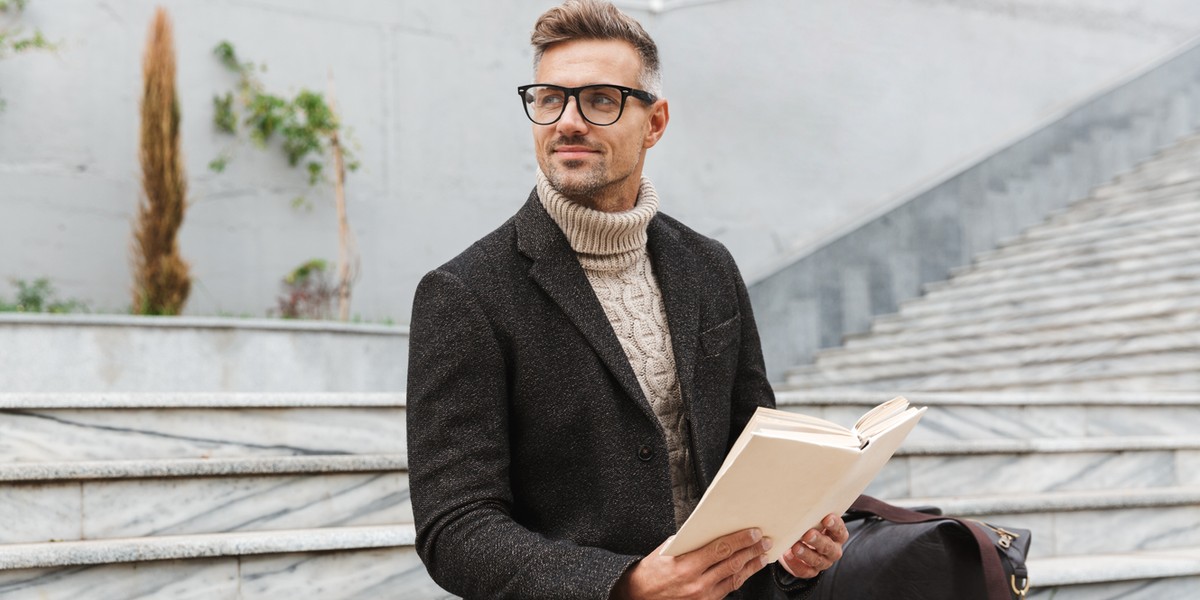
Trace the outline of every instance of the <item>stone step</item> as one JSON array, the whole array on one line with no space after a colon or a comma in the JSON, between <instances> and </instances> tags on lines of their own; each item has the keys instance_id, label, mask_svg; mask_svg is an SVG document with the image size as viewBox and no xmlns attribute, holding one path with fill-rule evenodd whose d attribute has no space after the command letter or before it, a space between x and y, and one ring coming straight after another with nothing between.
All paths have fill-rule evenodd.
<instances>
[{"instance_id":1,"label":"stone step","mask_svg":"<svg viewBox=\"0 0 1200 600\"><path fill-rule=\"evenodd\" d=\"M43 409L101 409L168 408L176 409L195 408L391 408L404 406L405 393L396 392L381 393L377 392L329 393L289 392L277 393L191 392L184 393L110 392L82 393L76 392L0 392L0 410Z\"/></svg>"},{"instance_id":2,"label":"stone step","mask_svg":"<svg viewBox=\"0 0 1200 600\"><path fill-rule=\"evenodd\" d=\"M181 477L238 476L389 471L405 470L407 465L405 454L380 454L376 455L324 455L302 456L240 457L202 459L172 459L24 462L0 463L0 482L20 482L66 480Z\"/></svg>"},{"instance_id":3,"label":"stone step","mask_svg":"<svg viewBox=\"0 0 1200 600\"><path fill-rule=\"evenodd\" d=\"M9 462L104 461L108 460L237 458L309 455L403 454L407 445L401 394L1 394L0 399L0 453Z\"/></svg>"},{"instance_id":4,"label":"stone step","mask_svg":"<svg viewBox=\"0 0 1200 600\"><path fill-rule=\"evenodd\" d=\"M1156 394L1138 392L1125 394L1008 394L988 393L954 394L919 393L905 394L912 404L929 408L920 423L910 435L906 443L940 442L969 439L1080 438L1110 436L1181 436L1196 433L1196 423L1200 423L1200 393ZM826 392L789 391L776 391L777 405L780 409L814 416L850 427L871 408L891 396L880 392L845 390Z\"/></svg>"},{"instance_id":5,"label":"stone step","mask_svg":"<svg viewBox=\"0 0 1200 600\"><path fill-rule=\"evenodd\" d=\"M1055 600L1194 600L1200 587L1200 547L1165 550L1094 554L1036 559L1028 561L1032 587L1030 599Z\"/></svg>"},{"instance_id":6,"label":"stone step","mask_svg":"<svg viewBox=\"0 0 1200 600\"><path fill-rule=\"evenodd\" d=\"M980 259L1021 251L1020 245L1041 245L1070 244L1073 240L1094 238L1102 231L1113 229L1126 229L1133 224L1147 224L1187 216L1200 193L1200 179L1110 198L1086 197L1054 210L1041 222L1028 227L1018 234L999 240L995 249L978 255Z\"/></svg>"},{"instance_id":7,"label":"stone step","mask_svg":"<svg viewBox=\"0 0 1200 600\"><path fill-rule=\"evenodd\" d=\"M1035 286L1013 286L985 295L961 293L954 294L938 293L914 299L901 304L897 315L882 315L879 319L911 318L945 313L949 310L958 311L976 311L1001 305L1019 305L1065 297L1101 294L1125 289L1158 285L1175 281L1191 281L1200 280L1200 250L1170 256L1168 260L1144 263L1142 269L1112 273L1098 273L1093 278L1048 282Z\"/></svg>"},{"instance_id":8,"label":"stone step","mask_svg":"<svg viewBox=\"0 0 1200 600\"><path fill-rule=\"evenodd\" d=\"M947 280L935 285L927 285L925 296L911 300L906 304L930 303L942 307L964 302L969 305L977 301L985 303L993 296L1024 297L1039 297L1047 295L1053 290L1065 288L1069 291L1074 285L1091 285L1114 278L1165 270L1182 270L1194 265L1200 254L1200 249L1190 249L1171 254L1130 258L1118 262L1098 263L1060 271L1029 274L1014 280L997 279L966 284L958 280Z\"/></svg>"},{"instance_id":9,"label":"stone step","mask_svg":"<svg viewBox=\"0 0 1200 600\"><path fill-rule=\"evenodd\" d=\"M1097 554L1114 551L1162 550L1181 547L1200 546L1200 486L1187 487L1040 493L1023 493L987 496L966 496L893 500L889 502L901 506L937 506L947 515L970 518L1007 528L1030 529L1033 535L1029 558Z\"/></svg>"},{"instance_id":10,"label":"stone step","mask_svg":"<svg viewBox=\"0 0 1200 600\"><path fill-rule=\"evenodd\" d=\"M1007 332L999 331L973 337L959 337L947 339L930 339L910 336L906 339L898 340L893 336L883 339L863 338L852 340L846 346L824 350L817 358L823 364L841 364L854 365L880 363L899 359L914 360L921 358L934 359L949 355L965 355L1009 350L1018 351L1035 345L1050 346L1068 345L1110 339L1130 339L1142 336L1191 331L1200 326L1200 311L1184 311L1143 318L1133 318L1103 322L1088 322L1072 324L1068 327L1038 330Z\"/></svg>"},{"instance_id":11,"label":"stone step","mask_svg":"<svg viewBox=\"0 0 1200 600\"><path fill-rule=\"evenodd\" d=\"M965 267L959 272L951 272L952 280L957 286L982 284L999 280L1014 281L1027 277L1047 273L1053 273L1065 270L1079 270L1083 271L1108 268L1110 264L1141 260L1166 254L1188 252L1197 248L1197 242L1193 236L1185 236L1181 238L1165 238L1152 244L1134 245L1121 245L1096 251L1092 253L1073 254L1065 252L1051 258L1034 262L1017 264L994 269Z\"/></svg>"},{"instance_id":12,"label":"stone step","mask_svg":"<svg viewBox=\"0 0 1200 600\"><path fill-rule=\"evenodd\" d=\"M990 370L1016 368L1051 367L1055 365L1075 365L1099 359L1117 360L1123 357L1132 360L1142 360L1145 355L1200 349L1200 327L1185 331L1179 331L1121 339L1090 340L1064 345L1051 345L1031 344L1024 347L984 353L962 353L933 357L909 358L897 352L892 360L866 364L829 364L820 360L807 371L798 370L789 374L789 382L795 383L813 379L824 381L860 382L941 375L955 373L976 373Z\"/></svg>"},{"instance_id":13,"label":"stone step","mask_svg":"<svg viewBox=\"0 0 1200 600\"><path fill-rule=\"evenodd\" d=\"M967 493L978 496L1011 494L1015 489L1025 493L1093 491L1191 487L1200 486L1200 436L1193 434L1185 436L1118 436L1099 438L1055 438L988 440L955 440L940 442L905 443L868 488L867 493L880 498L948 497Z\"/></svg>"},{"instance_id":14,"label":"stone step","mask_svg":"<svg viewBox=\"0 0 1200 600\"><path fill-rule=\"evenodd\" d=\"M941 327L913 328L847 336L845 347L847 351L872 348L890 347L894 348L956 340L966 340L985 337L1022 334L1030 337L1028 345L1042 344L1058 336L1062 330L1090 327L1101 332L1104 328L1119 329L1124 321L1135 321L1142 323L1158 320L1163 320L1187 323L1194 320L1193 315L1200 311L1200 297L1193 295L1170 298L1149 298L1112 306L1103 305L1067 312L1057 312L1020 318L963 323Z\"/></svg>"},{"instance_id":15,"label":"stone step","mask_svg":"<svg viewBox=\"0 0 1200 600\"><path fill-rule=\"evenodd\" d=\"M1067 227L1123 214L1137 214L1144 210L1154 210L1162 206L1186 202L1194 197L1200 189L1200 177L1194 177L1167 182L1153 182L1142 184L1119 195L1106 195L1094 192L1067 205L1050 212L1044 222L1028 229L1037 232L1058 227Z\"/></svg>"},{"instance_id":16,"label":"stone step","mask_svg":"<svg viewBox=\"0 0 1200 600\"><path fill-rule=\"evenodd\" d=\"M1056 295L1000 304L990 303L984 306L960 303L955 311L941 311L915 315L902 313L877 318L872 325L872 333L885 333L915 329L929 329L990 321L1003 321L1016 322L1027 318L1113 307L1140 302L1148 298L1162 299L1192 296L1200 292L1200 277L1185 277L1177 276L1160 282L1147 282L1138 286L1122 288L1118 287L1086 293Z\"/></svg>"},{"instance_id":17,"label":"stone step","mask_svg":"<svg viewBox=\"0 0 1200 600\"><path fill-rule=\"evenodd\" d=\"M1026 228L1016 235L999 240L996 249L979 257L992 256L1020 250L1014 247L1024 244L1039 245L1069 244L1076 239L1088 239L1103 231L1129 229L1132 225L1149 224L1186 216L1200 194L1200 181L1190 181L1108 198L1086 197L1050 212L1044 220Z\"/></svg>"},{"instance_id":18,"label":"stone step","mask_svg":"<svg viewBox=\"0 0 1200 600\"><path fill-rule=\"evenodd\" d=\"M1070 390L1091 391L1149 390L1170 391L1200 389L1200 347L1181 347L1168 351L1126 356L1099 356L1089 359L1056 362L1026 366L1016 365L969 371L898 375L865 380L842 376L837 372L816 372L798 375L788 379L788 385L803 389L816 389L834 387L854 387L879 390L948 392L953 391L1066 391Z\"/></svg>"},{"instance_id":19,"label":"stone step","mask_svg":"<svg viewBox=\"0 0 1200 600\"><path fill-rule=\"evenodd\" d=\"M250 599L305 598L377 598L386 600L452 598L431 581L412 547L414 532L410 525L381 526L116 539L70 542L0 545L0 598L161 598L168 597Z\"/></svg>"},{"instance_id":20,"label":"stone step","mask_svg":"<svg viewBox=\"0 0 1200 600\"><path fill-rule=\"evenodd\" d=\"M1120 228L1083 228L1072 234L1042 239L1023 239L994 253L977 256L970 265L952 269L952 274L957 275L976 270L1005 268L1052 259L1067 255L1091 254L1127 246L1154 245L1168 239L1194 237L1200 229L1200 214L1197 203L1191 202L1186 206L1173 207L1175 214L1154 215L1146 220L1150 222L1124 225ZM1200 195L1200 185L1195 194Z\"/></svg>"},{"instance_id":21,"label":"stone step","mask_svg":"<svg viewBox=\"0 0 1200 600\"><path fill-rule=\"evenodd\" d=\"M821 352L817 357L815 364L799 367L793 370L798 373L811 371L815 368L840 367L856 367L905 361L928 360L1002 352L1019 352L1038 346L1049 348L1106 341L1129 340L1147 336L1168 335L1176 333L1187 334L1200 328L1200 312L1181 312L1165 316L1140 319L1129 319L1104 323L1084 323L1065 328L1051 329L1034 332L996 333L980 337L930 341L923 343L910 341L905 343L868 345L860 343L847 347L832 348Z\"/></svg>"},{"instance_id":22,"label":"stone step","mask_svg":"<svg viewBox=\"0 0 1200 600\"><path fill-rule=\"evenodd\" d=\"M88 472L84 479L0 484L0 521L10 524L0 530L0 544L256 531L279 529L309 529L344 526L401 524L413 522L406 472L398 471L336 473L326 472L304 472L292 475L255 475L199 477L97 479L97 472Z\"/></svg>"},{"instance_id":23,"label":"stone step","mask_svg":"<svg viewBox=\"0 0 1200 600\"><path fill-rule=\"evenodd\" d=\"M1195 163L1200 157L1195 140L1191 138L1161 150L1153 156L1139 163L1131 170L1116 177L1109 183L1097 187L1093 194L1100 197L1120 196L1149 187L1186 181L1196 177Z\"/></svg>"},{"instance_id":24,"label":"stone step","mask_svg":"<svg viewBox=\"0 0 1200 600\"><path fill-rule=\"evenodd\" d=\"M1200 145L1193 136L1161 149L1152 156L1139 162L1130 170L1117 176L1110 182L1096 187L1093 194L1101 197L1126 195L1132 191L1137 191L1146 187L1187 180L1194 177L1195 162L1200 156Z\"/></svg>"},{"instance_id":25,"label":"stone step","mask_svg":"<svg viewBox=\"0 0 1200 600\"><path fill-rule=\"evenodd\" d=\"M7 544L0 545L0 570L88 565L211 557L396 547L411 546L416 538L412 525L386 525L379 526L341 527L316 529L124 538L94 540Z\"/></svg>"}]
</instances>

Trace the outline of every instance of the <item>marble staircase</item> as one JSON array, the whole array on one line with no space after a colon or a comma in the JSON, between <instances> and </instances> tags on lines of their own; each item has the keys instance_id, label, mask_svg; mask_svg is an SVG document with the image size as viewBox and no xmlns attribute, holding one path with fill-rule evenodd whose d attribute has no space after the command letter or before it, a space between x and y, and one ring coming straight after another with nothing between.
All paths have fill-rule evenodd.
<instances>
[{"instance_id":1,"label":"marble staircase","mask_svg":"<svg viewBox=\"0 0 1200 600\"><path fill-rule=\"evenodd\" d=\"M841 347L822 352L813 365L792 370L778 394L780 406L850 424L869 407L897 392L930 409L922 424L868 492L900 504L937 504L950 513L1034 530L1031 570L1037 599L1195 599L1200 586L1200 213L1200 136L1182 142L962 269ZM408 493L403 394L393 393L0 393L0 598L334 598L417 599L449 597L430 581L416 554Z\"/></svg>"},{"instance_id":2,"label":"marble staircase","mask_svg":"<svg viewBox=\"0 0 1200 600\"><path fill-rule=\"evenodd\" d=\"M941 506L948 513L1034 530L1030 566L1034 599L1187 599L1200 597L1200 136L1193 136L1168 149L957 271L950 279L926 286L925 295L874 321L869 332L848 337L842 347L823 350L811 365L791 369L779 391L780 406L849 424L877 402L899 393L930 409L920 426L868 492L900 504Z\"/></svg>"},{"instance_id":3,"label":"marble staircase","mask_svg":"<svg viewBox=\"0 0 1200 600\"><path fill-rule=\"evenodd\" d=\"M0 541L0 598L147 597L260 598L446 598L428 578L414 552L404 450L402 394L0 394L0 446L9 460L0 466ZM1188 427L1200 420L1200 394L1040 394L916 393L911 400L932 407L922 425L869 492L913 504L937 504L952 513L1036 530L1032 564L1042 585L1105 581L1115 573L1157 578L1153 597L1171 598L1162 585L1194 586L1200 573L1200 445ZM850 423L879 398L879 392L789 392L779 393L780 406ZM1080 552L1109 557L1113 548L1137 548L1120 569L1101 569L1102 562L1072 560ZM1087 586L1072 585L1069 597L1098 598Z\"/></svg>"},{"instance_id":4,"label":"marble staircase","mask_svg":"<svg viewBox=\"0 0 1200 600\"><path fill-rule=\"evenodd\" d=\"M407 485L403 394L127 394L9 394L0 394L0 521L0 598L367 598L394 599L447 597L430 579L412 548L414 534Z\"/></svg>"}]
</instances>

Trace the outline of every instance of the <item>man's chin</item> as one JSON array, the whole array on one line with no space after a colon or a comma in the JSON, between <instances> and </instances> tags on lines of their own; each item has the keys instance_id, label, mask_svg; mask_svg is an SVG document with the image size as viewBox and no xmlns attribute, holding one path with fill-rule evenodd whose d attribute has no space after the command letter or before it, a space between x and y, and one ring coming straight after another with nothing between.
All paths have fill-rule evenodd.
<instances>
[{"instance_id":1,"label":"man's chin","mask_svg":"<svg viewBox=\"0 0 1200 600\"><path fill-rule=\"evenodd\" d=\"M550 183L558 192L570 198L575 199L585 198L597 192L604 185L586 172L579 171L571 173L564 173L562 169L555 172L547 175Z\"/></svg>"}]
</instances>

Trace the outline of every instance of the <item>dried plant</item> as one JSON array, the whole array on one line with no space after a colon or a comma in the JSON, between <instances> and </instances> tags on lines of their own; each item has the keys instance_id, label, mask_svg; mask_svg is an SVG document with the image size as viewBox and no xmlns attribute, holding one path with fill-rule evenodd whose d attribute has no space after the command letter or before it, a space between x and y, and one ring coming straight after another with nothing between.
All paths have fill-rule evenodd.
<instances>
[{"instance_id":1,"label":"dried plant","mask_svg":"<svg viewBox=\"0 0 1200 600\"><path fill-rule=\"evenodd\" d=\"M180 256L177 236L186 206L186 178L180 146L180 112L175 83L176 68L172 29L167 13L160 6L151 25L143 63L144 87L141 110L140 160L142 168L143 196L139 205L134 244L134 286L133 309L136 314L177 315L182 311L190 290L189 266Z\"/></svg>"}]
</instances>

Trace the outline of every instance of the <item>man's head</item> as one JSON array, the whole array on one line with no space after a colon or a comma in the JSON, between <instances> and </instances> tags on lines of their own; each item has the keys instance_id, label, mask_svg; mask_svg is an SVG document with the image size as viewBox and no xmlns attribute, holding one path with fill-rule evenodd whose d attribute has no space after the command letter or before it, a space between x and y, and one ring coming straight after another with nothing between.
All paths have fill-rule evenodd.
<instances>
[{"instance_id":1,"label":"man's head","mask_svg":"<svg viewBox=\"0 0 1200 600\"><path fill-rule=\"evenodd\" d=\"M604 0L569 0L562 5L549 10L538 19L531 37L534 52L535 82L568 89L548 90L559 95L547 101L550 117L543 119L530 114L539 165L553 186L567 198L598 210L613 211L630 209L636 200L646 150L659 141L669 119L667 103L661 99L661 79L656 44L639 24ZM601 113L611 97L619 104L607 119ZM541 101L526 93L527 110ZM590 88L571 93L582 86L612 85L616 88ZM556 102L561 102L561 116L554 120Z\"/></svg>"}]
</instances>

